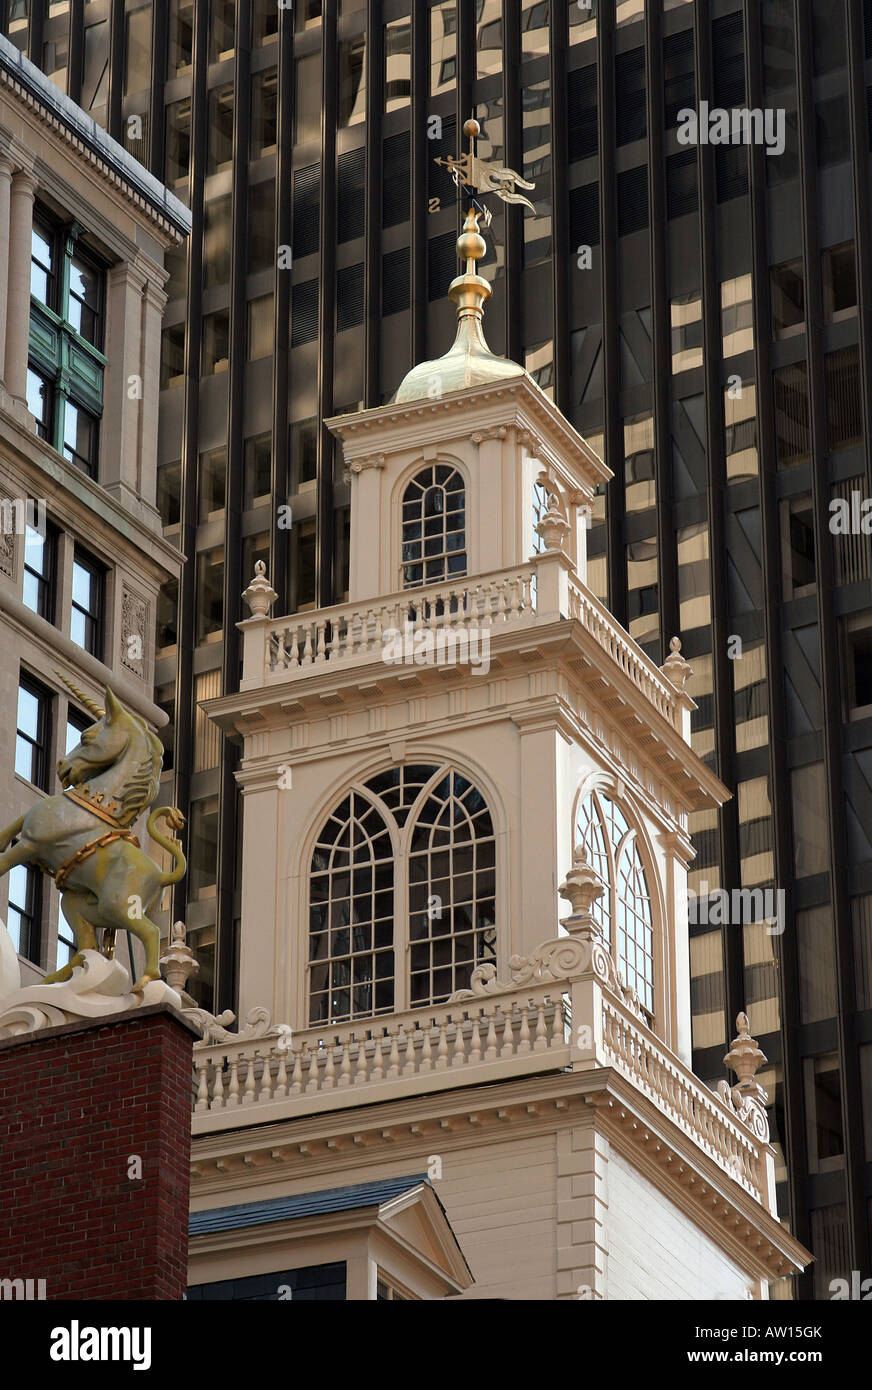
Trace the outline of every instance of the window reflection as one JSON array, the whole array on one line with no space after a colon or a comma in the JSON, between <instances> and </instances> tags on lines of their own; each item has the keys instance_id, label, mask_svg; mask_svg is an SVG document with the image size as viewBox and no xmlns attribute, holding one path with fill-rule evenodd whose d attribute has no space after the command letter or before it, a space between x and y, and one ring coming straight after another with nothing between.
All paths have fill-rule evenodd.
<instances>
[{"instance_id":1,"label":"window reflection","mask_svg":"<svg viewBox=\"0 0 872 1390\"><path fill-rule=\"evenodd\" d=\"M339 46L339 93L337 122L339 130L365 120L365 38L360 36L348 42L341 42Z\"/></svg>"},{"instance_id":2,"label":"window reflection","mask_svg":"<svg viewBox=\"0 0 872 1390\"><path fill-rule=\"evenodd\" d=\"M456 79L457 25L457 10L455 0L444 0L430 9L430 95L435 95L453 85Z\"/></svg>"},{"instance_id":3,"label":"window reflection","mask_svg":"<svg viewBox=\"0 0 872 1390\"><path fill-rule=\"evenodd\" d=\"M503 68L502 37L503 33L502 18L502 0L476 0L476 74L478 78L501 72Z\"/></svg>"},{"instance_id":4,"label":"window reflection","mask_svg":"<svg viewBox=\"0 0 872 1390\"><path fill-rule=\"evenodd\" d=\"M385 111L389 112L409 105L411 96L411 21L406 17L388 23L385 27L385 68L384 87Z\"/></svg>"},{"instance_id":5,"label":"window reflection","mask_svg":"<svg viewBox=\"0 0 872 1390\"><path fill-rule=\"evenodd\" d=\"M550 83L547 79L522 89L523 109L523 158L522 171L524 179L535 183L535 189L523 191L535 208L535 214L524 208L524 266L528 267L548 259L551 254L551 164Z\"/></svg>"},{"instance_id":6,"label":"window reflection","mask_svg":"<svg viewBox=\"0 0 872 1390\"><path fill-rule=\"evenodd\" d=\"M549 30L550 0L522 0L521 21L521 38L522 58L529 58L547 55L549 48Z\"/></svg>"}]
</instances>

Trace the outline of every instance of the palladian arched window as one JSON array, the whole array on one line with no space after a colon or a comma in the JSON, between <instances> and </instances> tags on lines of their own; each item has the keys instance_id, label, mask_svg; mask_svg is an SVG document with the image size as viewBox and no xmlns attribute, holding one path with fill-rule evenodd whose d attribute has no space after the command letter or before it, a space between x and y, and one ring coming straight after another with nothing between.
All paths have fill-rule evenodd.
<instances>
[{"instance_id":1,"label":"palladian arched window","mask_svg":"<svg viewBox=\"0 0 872 1390\"><path fill-rule=\"evenodd\" d=\"M405 488L402 505L402 581L403 589L425 585L466 575L465 529L465 490L463 480L458 471L449 465L435 464L420 470Z\"/></svg>"},{"instance_id":2,"label":"palladian arched window","mask_svg":"<svg viewBox=\"0 0 872 1390\"><path fill-rule=\"evenodd\" d=\"M653 926L650 890L635 834L618 804L601 791L593 791L579 804L574 840L583 846L589 863L604 884L605 891L592 908L625 985L635 990L644 1008L653 1015L654 999Z\"/></svg>"},{"instance_id":3,"label":"palladian arched window","mask_svg":"<svg viewBox=\"0 0 872 1390\"><path fill-rule=\"evenodd\" d=\"M495 837L492 816L480 791L458 771L434 763L387 768L347 794L324 823L313 850L309 880L309 1021L333 1023L442 1002L458 989L467 988L474 968L495 958Z\"/></svg>"}]
</instances>

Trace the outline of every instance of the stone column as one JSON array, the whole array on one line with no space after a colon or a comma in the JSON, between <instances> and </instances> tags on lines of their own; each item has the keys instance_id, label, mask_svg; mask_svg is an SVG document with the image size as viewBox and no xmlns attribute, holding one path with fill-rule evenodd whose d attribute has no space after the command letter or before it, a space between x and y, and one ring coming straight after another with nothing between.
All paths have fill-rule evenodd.
<instances>
[{"instance_id":1,"label":"stone column","mask_svg":"<svg viewBox=\"0 0 872 1390\"><path fill-rule=\"evenodd\" d=\"M145 407L141 414L141 427L138 490L143 500L152 506L156 505L158 438L158 413L157 406L160 390L161 330L167 296L155 281L149 279L144 286L142 304L142 396Z\"/></svg>"},{"instance_id":2,"label":"stone column","mask_svg":"<svg viewBox=\"0 0 872 1390\"><path fill-rule=\"evenodd\" d=\"M104 381L104 410L101 427L100 482L123 505L129 507L138 495L139 469L139 420L144 397L141 369L142 297L147 280L142 271L129 262L111 268L107 276L107 319L106 348L107 362ZM156 415L157 395L148 403Z\"/></svg>"},{"instance_id":3,"label":"stone column","mask_svg":"<svg viewBox=\"0 0 872 1390\"><path fill-rule=\"evenodd\" d=\"M22 405L26 405L26 391L30 312L31 239L33 220L33 208L36 185L33 173L19 169L12 175L11 186L9 231L7 312L5 342L5 384L9 395Z\"/></svg>"},{"instance_id":4,"label":"stone column","mask_svg":"<svg viewBox=\"0 0 872 1390\"><path fill-rule=\"evenodd\" d=\"M5 384L5 335L8 312L9 240L11 189L13 165L8 155L0 153L0 304L7 306L4 310L4 318L0 325L0 385Z\"/></svg>"}]
</instances>

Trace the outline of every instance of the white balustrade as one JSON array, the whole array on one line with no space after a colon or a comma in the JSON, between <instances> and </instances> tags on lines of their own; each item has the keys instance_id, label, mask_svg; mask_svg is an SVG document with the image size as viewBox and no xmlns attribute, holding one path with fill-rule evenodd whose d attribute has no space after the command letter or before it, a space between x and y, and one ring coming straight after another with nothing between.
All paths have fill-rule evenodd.
<instances>
[{"instance_id":1,"label":"white balustrade","mask_svg":"<svg viewBox=\"0 0 872 1390\"><path fill-rule=\"evenodd\" d=\"M504 626L530 620L535 611L533 567L529 565L489 575L399 592L366 604L350 604L319 610L315 613L270 620L266 629L266 674L306 671L325 663L384 656L388 633L402 635L427 629L454 654L473 629L497 630Z\"/></svg>"},{"instance_id":2,"label":"white balustrade","mask_svg":"<svg viewBox=\"0 0 872 1390\"><path fill-rule=\"evenodd\" d=\"M659 670L618 625L615 619L590 591L586 590L570 576L569 587L569 615L586 629L612 661L672 726L681 731L681 709L671 685Z\"/></svg>"},{"instance_id":3,"label":"white balustrade","mask_svg":"<svg viewBox=\"0 0 872 1390\"><path fill-rule=\"evenodd\" d=\"M665 1052L619 1004L604 996L602 1042L604 1061L620 1070L725 1171L768 1207L767 1172L763 1146L738 1119L730 1114L718 1095L707 1088Z\"/></svg>"},{"instance_id":4,"label":"white balustrade","mask_svg":"<svg viewBox=\"0 0 872 1390\"><path fill-rule=\"evenodd\" d=\"M481 998L346 1024L317 1026L294 1034L288 1047L280 1036L194 1046L194 1113L219 1112L291 1096L310 1097L337 1090L399 1084L405 1093L410 1080L494 1063L497 1070L511 1075L513 1061L525 1058L524 1070L552 1070L568 1063L561 987L540 985L499 998Z\"/></svg>"}]
</instances>

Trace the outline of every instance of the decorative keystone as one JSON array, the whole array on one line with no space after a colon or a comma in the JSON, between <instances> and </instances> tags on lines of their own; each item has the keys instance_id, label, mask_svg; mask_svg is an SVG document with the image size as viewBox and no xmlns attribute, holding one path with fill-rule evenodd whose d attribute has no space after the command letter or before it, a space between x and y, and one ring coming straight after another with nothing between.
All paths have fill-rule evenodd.
<instances>
[{"instance_id":1,"label":"decorative keystone","mask_svg":"<svg viewBox=\"0 0 872 1390\"><path fill-rule=\"evenodd\" d=\"M572 915L561 923L572 933L586 926L594 927L598 932L598 927L591 916L592 905L604 892L604 886L588 861L582 845L577 845L573 852L573 864L564 881L558 888L559 895L570 903L572 910Z\"/></svg>"},{"instance_id":2,"label":"decorative keystone","mask_svg":"<svg viewBox=\"0 0 872 1390\"><path fill-rule=\"evenodd\" d=\"M252 618L269 617L269 609L278 596L276 592L269 583L266 576L266 566L264 561L258 560L255 565L255 577L241 596L249 607Z\"/></svg>"},{"instance_id":3,"label":"decorative keystone","mask_svg":"<svg viewBox=\"0 0 872 1390\"><path fill-rule=\"evenodd\" d=\"M184 999L186 994L186 983L189 976L198 973L200 968L192 950L186 945L186 928L184 922L176 921L171 928L171 941L167 949L160 959L160 964L163 968L164 975L169 985Z\"/></svg>"},{"instance_id":4,"label":"decorative keystone","mask_svg":"<svg viewBox=\"0 0 872 1390\"><path fill-rule=\"evenodd\" d=\"M767 1058L751 1035L748 1016L743 1012L738 1014L736 1024L738 1032L723 1060L738 1077L737 1089L744 1095L755 1097L762 1095L763 1105L768 1097L766 1092L754 1079L758 1070L767 1062Z\"/></svg>"},{"instance_id":5,"label":"decorative keystone","mask_svg":"<svg viewBox=\"0 0 872 1390\"><path fill-rule=\"evenodd\" d=\"M560 551L564 550L569 531L569 525L561 508L558 495L552 492L548 498L548 507L535 529L544 542L546 551Z\"/></svg>"},{"instance_id":6,"label":"decorative keystone","mask_svg":"<svg viewBox=\"0 0 872 1390\"><path fill-rule=\"evenodd\" d=\"M684 694L686 682L693 673L693 668L681 654L681 640L675 635L670 641L670 654L660 669L678 691Z\"/></svg>"}]
</instances>

